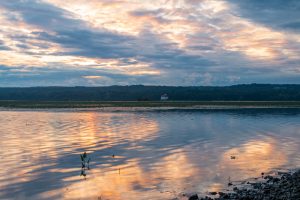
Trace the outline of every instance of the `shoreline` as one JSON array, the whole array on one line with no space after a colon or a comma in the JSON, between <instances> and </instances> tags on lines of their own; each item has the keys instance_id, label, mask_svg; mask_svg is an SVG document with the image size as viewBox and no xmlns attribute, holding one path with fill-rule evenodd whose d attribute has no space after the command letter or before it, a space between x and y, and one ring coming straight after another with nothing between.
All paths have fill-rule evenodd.
<instances>
[{"instance_id":1,"label":"shoreline","mask_svg":"<svg viewBox=\"0 0 300 200\"><path fill-rule=\"evenodd\" d=\"M0 112L3 111L46 111L69 112L140 112L163 111L187 111L191 110L206 111L220 111L225 110L223 111L236 110L240 110L247 109L245 110L257 109L261 110L268 109L295 109L300 110L300 107L282 106L202 106L180 107L90 107L86 108L82 107L73 107L75 108L67 107L1 107L0 105Z\"/></svg>"},{"instance_id":2,"label":"shoreline","mask_svg":"<svg viewBox=\"0 0 300 200\"><path fill-rule=\"evenodd\" d=\"M283 200L281 199L289 200L293 200L300 199L300 169L296 169L298 170L278 171L271 173L261 173L261 177L257 178L252 178L244 181L240 181L236 183L228 183L228 187L226 191L210 191L207 195L199 194L193 194L188 197L188 200L237 200L241 199L248 200Z\"/></svg>"},{"instance_id":3,"label":"shoreline","mask_svg":"<svg viewBox=\"0 0 300 200\"><path fill-rule=\"evenodd\" d=\"M113 101L109 102L97 101L0 101L0 111L7 110L50 110L75 111L135 111L168 110L218 110L241 109L288 109L286 108L295 109L300 109L300 101L143 101Z\"/></svg>"}]
</instances>

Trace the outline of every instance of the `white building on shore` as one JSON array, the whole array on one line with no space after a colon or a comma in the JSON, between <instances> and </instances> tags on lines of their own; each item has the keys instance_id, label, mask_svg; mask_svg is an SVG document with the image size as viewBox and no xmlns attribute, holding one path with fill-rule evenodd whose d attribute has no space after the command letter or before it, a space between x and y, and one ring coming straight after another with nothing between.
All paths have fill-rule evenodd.
<instances>
[{"instance_id":1,"label":"white building on shore","mask_svg":"<svg viewBox=\"0 0 300 200\"><path fill-rule=\"evenodd\" d=\"M161 101L165 101L169 99L168 95L167 94L163 94L162 96L161 94Z\"/></svg>"}]
</instances>

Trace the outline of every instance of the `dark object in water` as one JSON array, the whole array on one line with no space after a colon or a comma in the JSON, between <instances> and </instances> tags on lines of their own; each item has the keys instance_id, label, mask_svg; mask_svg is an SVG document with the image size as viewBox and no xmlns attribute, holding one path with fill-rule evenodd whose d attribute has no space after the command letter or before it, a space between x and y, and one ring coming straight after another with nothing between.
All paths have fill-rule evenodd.
<instances>
[{"instance_id":1,"label":"dark object in water","mask_svg":"<svg viewBox=\"0 0 300 200\"><path fill-rule=\"evenodd\" d=\"M84 161L87 156L87 153L85 151L82 155L80 155L82 163Z\"/></svg>"},{"instance_id":2,"label":"dark object in water","mask_svg":"<svg viewBox=\"0 0 300 200\"><path fill-rule=\"evenodd\" d=\"M80 176L82 176L86 177L86 173L85 170L81 170L81 172Z\"/></svg>"},{"instance_id":3,"label":"dark object in water","mask_svg":"<svg viewBox=\"0 0 300 200\"><path fill-rule=\"evenodd\" d=\"M232 184L230 176L228 178L228 186L232 186L234 184Z\"/></svg>"},{"instance_id":4,"label":"dark object in water","mask_svg":"<svg viewBox=\"0 0 300 200\"><path fill-rule=\"evenodd\" d=\"M90 168L89 164L91 159L89 158L86 152L84 152L84 153L80 155L81 161L81 172L80 176L84 176L85 179L86 177L86 169L89 170Z\"/></svg>"},{"instance_id":5,"label":"dark object in water","mask_svg":"<svg viewBox=\"0 0 300 200\"><path fill-rule=\"evenodd\" d=\"M85 152L81 155L80 156L82 163L82 168L86 168L86 166L89 170L90 157L89 159L86 152Z\"/></svg>"},{"instance_id":6,"label":"dark object in water","mask_svg":"<svg viewBox=\"0 0 300 200\"><path fill-rule=\"evenodd\" d=\"M233 159L236 159L236 156L232 156L229 158Z\"/></svg>"},{"instance_id":7,"label":"dark object in water","mask_svg":"<svg viewBox=\"0 0 300 200\"><path fill-rule=\"evenodd\" d=\"M199 200L199 198L197 194L195 194L191 196L190 195L189 200Z\"/></svg>"}]
</instances>

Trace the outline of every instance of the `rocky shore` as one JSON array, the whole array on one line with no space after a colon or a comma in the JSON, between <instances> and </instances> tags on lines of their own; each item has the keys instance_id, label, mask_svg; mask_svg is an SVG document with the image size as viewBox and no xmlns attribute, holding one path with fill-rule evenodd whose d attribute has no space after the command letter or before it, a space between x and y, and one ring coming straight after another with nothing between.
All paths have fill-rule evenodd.
<instances>
[{"instance_id":1,"label":"rocky shore","mask_svg":"<svg viewBox=\"0 0 300 200\"><path fill-rule=\"evenodd\" d=\"M229 182L229 186L232 187L232 190L228 192L210 192L208 196L202 197L195 194L189 197L189 200L300 200L300 170L294 172L278 172L274 175L266 175L262 172L262 179L252 182L248 181L243 182L238 185L232 185Z\"/></svg>"}]
</instances>

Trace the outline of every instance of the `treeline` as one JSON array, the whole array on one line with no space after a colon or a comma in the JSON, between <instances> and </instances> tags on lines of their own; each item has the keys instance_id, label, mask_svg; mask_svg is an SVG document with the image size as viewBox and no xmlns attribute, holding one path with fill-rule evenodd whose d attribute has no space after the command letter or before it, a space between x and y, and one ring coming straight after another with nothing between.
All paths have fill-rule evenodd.
<instances>
[{"instance_id":1,"label":"treeline","mask_svg":"<svg viewBox=\"0 0 300 200\"><path fill-rule=\"evenodd\" d=\"M170 101L300 101L300 85L255 84L250 84L248 85L239 85L218 87L214 86L181 87L169 86L145 86L141 85L127 86L90 87L39 87L17 88L0 88L0 100L11 100L44 101L159 101L162 94L167 94Z\"/></svg>"}]
</instances>

